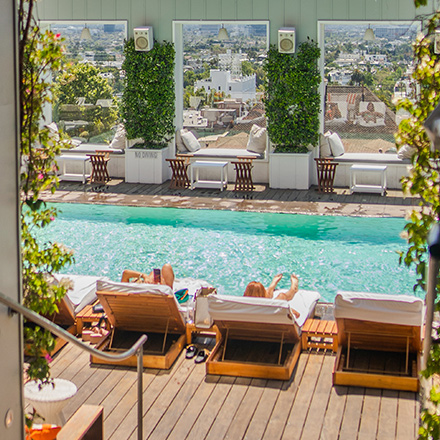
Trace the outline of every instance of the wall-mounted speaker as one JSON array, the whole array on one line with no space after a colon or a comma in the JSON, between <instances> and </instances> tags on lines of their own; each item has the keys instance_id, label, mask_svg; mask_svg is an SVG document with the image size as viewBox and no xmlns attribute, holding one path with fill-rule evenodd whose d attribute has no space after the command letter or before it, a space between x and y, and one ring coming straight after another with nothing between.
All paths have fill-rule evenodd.
<instances>
[{"instance_id":1,"label":"wall-mounted speaker","mask_svg":"<svg viewBox=\"0 0 440 440\"><path fill-rule=\"evenodd\" d=\"M153 28L150 26L146 26L142 27L134 28L134 35L135 51L150 51L153 47L154 43L153 34Z\"/></svg>"},{"instance_id":2,"label":"wall-mounted speaker","mask_svg":"<svg viewBox=\"0 0 440 440\"><path fill-rule=\"evenodd\" d=\"M295 28L283 28L278 30L278 49L280 53L295 53Z\"/></svg>"}]
</instances>

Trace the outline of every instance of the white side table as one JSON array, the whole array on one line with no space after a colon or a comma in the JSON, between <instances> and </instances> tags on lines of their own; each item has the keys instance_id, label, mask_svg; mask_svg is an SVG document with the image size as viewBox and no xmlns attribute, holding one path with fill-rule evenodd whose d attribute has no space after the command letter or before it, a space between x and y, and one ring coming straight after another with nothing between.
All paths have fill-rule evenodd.
<instances>
[{"instance_id":1,"label":"white side table","mask_svg":"<svg viewBox=\"0 0 440 440\"><path fill-rule=\"evenodd\" d=\"M357 164L351 166L350 171L350 189L351 193L356 192L362 192L381 193L382 197L384 195L387 187L387 182L386 175L387 165L377 165ZM374 174L374 173L380 176L380 184L372 184L358 183L358 178L363 174Z\"/></svg>"},{"instance_id":2,"label":"white side table","mask_svg":"<svg viewBox=\"0 0 440 440\"><path fill-rule=\"evenodd\" d=\"M50 384L44 385L40 390L38 381L33 381L27 382L24 386L24 394L25 398L45 420L45 423L61 426L65 423L64 415L61 413L67 402L77 393L77 388L75 384L67 380L59 378L53 379L54 385Z\"/></svg>"},{"instance_id":3,"label":"white side table","mask_svg":"<svg viewBox=\"0 0 440 440\"><path fill-rule=\"evenodd\" d=\"M222 190L227 187L228 182L227 169L228 162L204 161L196 161L190 164L190 177L191 189L198 188L211 188L218 189ZM216 169L220 170L220 180L199 180L199 169ZM195 180L194 177L194 169L195 171Z\"/></svg>"},{"instance_id":4,"label":"white side table","mask_svg":"<svg viewBox=\"0 0 440 440\"><path fill-rule=\"evenodd\" d=\"M86 172L86 166L87 162L91 159L85 155L78 155L70 154L72 155L64 154L66 155L57 156L56 161L61 164L61 169L62 169L61 173L59 177L63 180L76 181L82 181L83 184L86 183L86 180L91 174ZM82 162L82 173L66 173L66 164L69 162Z\"/></svg>"}]
</instances>

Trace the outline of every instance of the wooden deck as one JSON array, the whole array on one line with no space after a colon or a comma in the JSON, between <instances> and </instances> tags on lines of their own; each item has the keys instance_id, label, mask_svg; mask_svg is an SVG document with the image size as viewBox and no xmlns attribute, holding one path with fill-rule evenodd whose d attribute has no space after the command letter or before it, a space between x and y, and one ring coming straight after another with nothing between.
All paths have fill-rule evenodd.
<instances>
[{"instance_id":1,"label":"wooden deck","mask_svg":"<svg viewBox=\"0 0 440 440\"><path fill-rule=\"evenodd\" d=\"M229 184L226 190L222 191L211 189L170 189L170 180L160 185L127 183L122 180L113 179L107 185L101 186L64 181L60 182L60 188L53 194L47 190L43 195L44 200L52 202L85 203L142 206L154 206L203 209L215 209L294 213L388 217L404 217L409 210L419 205L419 198L409 196L405 197L401 191L395 190L388 190L386 195L356 193L350 194L348 188L335 188L335 193L319 193L316 186L306 190L272 189L267 185L255 184L255 190L249 193L241 192L237 193L233 191L234 184Z\"/></svg>"},{"instance_id":2,"label":"wooden deck","mask_svg":"<svg viewBox=\"0 0 440 440\"><path fill-rule=\"evenodd\" d=\"M196 364L191 360L187 360L183 352L169 371L144 370L143 381L144 410L143 427L145 439L269 439L298 439L311 440L354 439L413 440L417 437L419 410L418 396L414 393L338 386L332 387L332 371L335 355L331 352L302 352L291 380L287 382L281 381L213 376L205 375L205 364ZM90 366L88 354L69 344L54 359L51 369L53 377L60 377L73 381L78 388L78 392L65 408L64 414L68 419L83 403L103 406L105 439L117 440L136 439L137 400L136 371L128 368ZM209 339L203 338L200 343L205 344Z\"/></svg>"}]
</instances>

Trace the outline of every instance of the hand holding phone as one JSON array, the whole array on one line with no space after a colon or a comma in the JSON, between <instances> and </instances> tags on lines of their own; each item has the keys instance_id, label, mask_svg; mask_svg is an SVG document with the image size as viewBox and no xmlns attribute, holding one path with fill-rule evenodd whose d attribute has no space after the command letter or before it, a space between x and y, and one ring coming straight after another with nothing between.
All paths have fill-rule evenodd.
<instances>
[{"instance_id":1,"label":"hand holding phone","mask_svg":"<svg viewBox=\"0 0 440 440\"><path fill-rule=\"evenodd\" d=\"M161 280L161 270L159 269L153 269L154 281L154 283L159 284L160 284Z\"/></svg>"}]
</instances>

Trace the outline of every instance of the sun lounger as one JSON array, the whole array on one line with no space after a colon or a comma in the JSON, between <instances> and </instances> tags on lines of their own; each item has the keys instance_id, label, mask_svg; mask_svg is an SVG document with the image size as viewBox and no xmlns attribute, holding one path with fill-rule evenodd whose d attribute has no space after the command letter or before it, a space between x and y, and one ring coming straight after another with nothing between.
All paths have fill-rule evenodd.
<instances>
[{"instance_id":1,"label":"sun lounger","mask_svg":"<svg viewBox=\"0 0 440 440\"><path fill-rule=\"evenodd\" d=\"M124 350L137 340L141 334L147 334L148 340L144 346L143 364L145 368L169 369L186 344L185 323L179 310L178 303L170 287L162 285L157 285L101 281L97 281L97 296L113 328L97 347L98 350L113 351ZM115 365L137 366L136 356L126 360ZM102 364L110 363L92 356L91 362Z\"/></svg>"},{"instance_id":2,"label":"sun lounger","mask_svg":"<svg viewBox=\"0 0 440 440\"><path fill-rule=\"evenodd\" d=\"M106 277L86 276L82 275L64 274L55 274L53 283L59 283L65 277L73 283L72 289L68 290L64 298L58 304L58 313L52 316L46 316L55 323L64 328L73 335L77 334L76 315L88 305L96 301L96 281L108 279ZM51 353L53 355L66 345L66 341L56 336L55 341L55 346Z\"/></svg>"},{"instance_id":3,"label":"sun lounger","mask_svg":"<svg viewBox=\"0 0 440 440\"><path fill-rule=\"evenodd\" d=\"M320 296L318 292L300 290L290 302L273 299L241 297L221 295L209 295L208 300L209 312L221 334L221 338L209 356L206 367L207 373L213 374L285 380L289 380L292 374L301 351L301 345L300 328L309 316L313 315L315 306ZM296 321L289 308L291 307L300 313L300 317Z\"/></svg>"},{"instance_id":4,"label":"sun lounger","mask_svg":"<svg viewBox=\"0 0 440 440\"><path fill-rule=\"evenodd\" d=\"M338 292L335 298L334 313L338 329L338 350L333 373L333 385L347 385L413 391L419 391L418 373L420 369L421 338L422 326L424 315L424 304L422 300L413 296L405 295L394 295L352 292Z\"/></svg>"}]
</instances>

